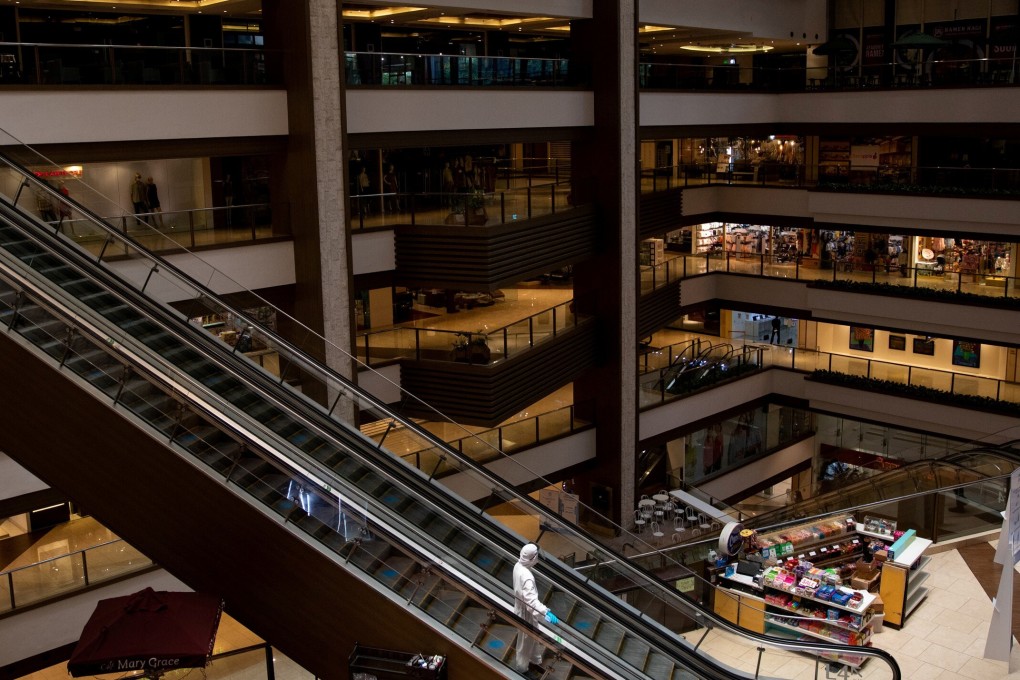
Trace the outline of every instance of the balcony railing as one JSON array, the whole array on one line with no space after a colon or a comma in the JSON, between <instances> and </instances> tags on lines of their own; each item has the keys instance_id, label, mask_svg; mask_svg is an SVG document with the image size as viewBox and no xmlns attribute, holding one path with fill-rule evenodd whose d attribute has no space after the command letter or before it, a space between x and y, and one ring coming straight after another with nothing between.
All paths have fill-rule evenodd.
<instances>
[{"instance_id":1,"label":"balcony railing","mask_svg":"<svg viewBox=\"0 0 1020 680\"><path fill-rule=\"evenodd\" d=\"M348 87L367 86L393 86L397 87L418 86L513 87L562 87L570 84L569 59L527 58L399 53L359 52L346 52L344 56L345 80Z\"/></svg>"},{"instance_id":2,"label":"balcony railing","mask_svg":"<svg viewBox=\"0 0 1020 680\"><path fill-rule=\"evenodd\" d=\"M591 422L578 417L576 404L566 406L496 427L479 431L471 436L448 441L450 446L481 465L499 458L494 452L512 453L521 450L587 429L593 426ZM444 464L439 451L416 440L410 443L411 449L405 448L400 455L409 464L425 472L440 474L456 471ZM399 436L399 432L378 433L369 431L364 433L378 441L387 436Z\"/></svg>"},{"instance_id":3,"label":"balcony railing","mask_svg":"<svg viewBox=\"0 0 1020 680\"><path fill-rule=\"evenodd\" d=\"M375 366L398 359L453 361L472 364L487 365L515 356L574 327L577 321L572 309L573 301L567 301L500 328L475 331L404 327L360 334L356 339L356 356L370 366ZM467 293L461 295L483 295Z\"/></svg>"},{"instance_id":4,"label":"balcony railing","mask_svg":"<svg viewBox=\"0 0 1020 680\"><path fill-rule=\"evenodd\" d=\"M975 168L928 166L914 167L884 164L865 168L851 168L848 161L840 167L773 162L757 163L690 163L646 169L641 171L641 190L647 194L682 187L713 185L732 185L814 187L837 192L888 193L946 196L1020 197L1020 169L988 167Z\"/></svg>"},{"instance_id":5,"label":"balcony railing","mask_svg":"<svg viewBox=\"0 0 1020 680\"><path fill-rule=\"evenodd\" d=\"M122 540L118 539L43 560L36 563L0 572L0 613L33 604L152 567L155 563Z\"/></svg>"},{"instance_id":6,"label":"balcony railing","mask_svg":"<svg viewBox=\"0 0 1020 680\"><path fill-rule=\"evenodd\" d=\"M714 252L694 255L680 255L656 266L644 266L640 268L642 293L646 293L678 279L714 272L723 272L809 282L814 281L825 281L868 284L881 284L908 289L979 295L993 300L997 298L1013 300L1020 298L1020 278L996 274L985 274L975 271L947 271L936 263L920 263L912 267L880 262L868 264L851 257L840 260L822 260L792 256L779 256Z\"/></svg>"},{"instance_id":7,"label":"balcony railing","mask_svg":"<svg viewBox=\"0 0 1020 680\"><path fill-rule=\"evenodd\" d=\"M351 196L349 202L352 227L358 229L399 225L434 225L491 226L562 212L571 208L569 184L549 183L490 192L456 193L380 193Z\"/></svg>"},{"instance_id":8,"label":"balcony railing","mask_svg":"<svg viewBox=\"0 0 1020 680\"><path fill-rule=\"evenodd\" d=\"M984 398L1005 402L1020 404L1020 383L971 374L915 366L854 356L788 346L767 345L730 339L725 344L745 347L749 351L741 355L761 368L782 368L808 373L820 370L911 386L938 390L949 394ZM642 387L640 403L642 408L678 398L684 395L670 393L665 387L663 377L670 369L671 362L665 366L656 366L638 378ZM675 348L681 351L683 343Z\"/></svg>"},{"instance_id":9,"label":"balcony railing","mask_svg":"<svg viewBox=\"0 0 1020 680\"><path fill-rule=\"evenodd\" d=\"M102 218L154 252L166 252L184 247L189 249L243 242L253 242L274 237L286 237L290 235L289 204L255 203L222 207L133 214L119 214ZM126 251L127 245L108 243L105 233L89 219L72 217L48 221L54 227L94 253L113 257ZM25 192L18 197L21 202L29 202L33 199Z\"/></svg>"},{"instance_id":10,"label":"balcony railing","mask_svg":"<svg viewBox=\"0 0 1020 680\"><path fill-rule=\"evenodd\" d=\"M112 85L119 84L142 85L255 85L268 84L265 62L265 50L257 48L178 47L84 44L0 42L0 84L56 85Z\"/></svg>"},{"instance_id":11,"label":"balcony railing","mask_svg":"<svg viewBox=\"0 0 1020 680\"><path fill-rule=\"evenodd\" d=\"M1020 68L1012 58L981 58L977 59L934 59L919 66L909 67L897 63L875 64L851 68L840 65L784 68L770 67L742 67L735 65L712 65L685 63L640 63L639 68L639 87L648 90L745 91L795 92L802 91L859 90L895 88L965 87L978 86L1014 86L1020 81Z\"/></svg>"}]
</instances>

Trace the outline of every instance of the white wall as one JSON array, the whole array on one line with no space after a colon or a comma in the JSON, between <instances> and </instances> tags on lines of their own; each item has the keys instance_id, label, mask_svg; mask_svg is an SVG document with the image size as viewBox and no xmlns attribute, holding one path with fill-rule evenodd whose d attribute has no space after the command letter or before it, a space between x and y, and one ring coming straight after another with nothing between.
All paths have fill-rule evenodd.
<instances>
[{"instance_id":1,"label":"white wall","mask_svg":"<svg viewBox=\"0 0 1020 680\"><path fill-rule=\"evenodd\" d=\"M360 232L354 232L352 238L352 246L353 274L356 275L381 271L390 271L395 269L395 256L394 233L391 229L382 231Z\"/></svg>"},{"instance_id":2,"label":"white wall","mask_svg":"<svg viewBox=\"0 0 1020 680\"><path fill-rule=\"evenodd\" d=\"M210 288L216 293L222 294L291 284L295 283L295 274L292 241L236 247L205 251L197 254L171 254L164 258ZM193 291L182 289L175 285L171 278L164 279L161 274L156 274L150 280L146 290L157 299L167 303L194 297ZM147 260L132 260L108 263L109 268L139 287L149 275L150 268Z\"/></svg>"},{"instance_id":3,"label":"white wall","mask_svg":"<svg viewBox=\"0 0 1020 680\"><path fill-rule=\"evenodd\" d=\"M593 95L590 91L567 90L483 90L422 89L360 89L347 91L347 112L348 134L380 132L567 127L589 127L594 124Z\"/></svg>"},{"instance_id":4,"label":"white wall","mask_svg":"<svg viewBox=\"0 0 1020 680\"><path fill-rule=\"evenodd\" d=\"M12 498L29 493L47 489L50 486L33 475L7 456L6 454L0 453L0 499Z\"/></svg>"},{"instance_id":5,"label":"white wall","mask_svg":"<svg viewBox=\"0 0 1020 680\"><path fill-rule=\"evenodd\" d=\"M62 90L14 90L5 92L0 99L1 128L23 144L63 143L122 142L130 140L180 139L288 135L287 98L285 90L222 90L210 89L192 90L86 89L70 88Z\"/></svg>"},{"instance_id":6,"label":"white wall","mask_svg":"<svg viewBox=\"0 0 1020 680\"><path fill-rule=\"evenodd\" d=\"M914 123L1015 123L1015 111L1020 110L1020 88L968 88L965 96L954 95L955 91L937 89L828 92L783 94L751 93L643 92L640 96L640 122L641 126L726 125L793 123L819 121L850 124L881 123L898 124L908 120Z\"/></svg>"}]
</instances>

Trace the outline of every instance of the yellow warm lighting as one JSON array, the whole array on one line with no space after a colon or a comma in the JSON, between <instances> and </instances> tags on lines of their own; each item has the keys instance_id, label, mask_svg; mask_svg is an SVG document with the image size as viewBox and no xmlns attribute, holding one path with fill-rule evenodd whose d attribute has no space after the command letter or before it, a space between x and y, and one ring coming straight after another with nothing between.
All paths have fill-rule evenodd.
<instances>
[{"instance_id":1,"label":"yellow warm lighting","mask_svg":"<svg viewBox=\"0 0 1020 680\"><path fill-rule=\"evenodd\" d=\"M468 16L461 17L451 16L442 16L422 20L423 22L476 27L501 28L525 26L529 24L552 21L552 17L529 17L498 19Z\"/></svg>"},{"instance_id":2,"label":"yellow warm lighting","mask_svg":"<svg viewBox=\"0 0 1020 680\"><path fill-rule=\"evenodd\" d=\"M177 10L199 10L224 3L229 0L117 0L115 8L173 8ZM100 5L110 8L111 0L65 0L68 5Z\"/></svg>"},{"instance_id":3,"label":"yellow warm lighting","mask_svg":"<svg viewBox=\"0 0 1020 680\"><path fill-rule=\"evenodd\" d=\"M773 46L767 45L744 45L736 44L723 46L719 45L708 45L704 46L700 45L682 45L681 49L690 51L708 53L723 53L734 54L745 53L766 52L773 49Z\"/></svg>"},{"instance_id":4,"label":"yellow warm lighting","mask_svg":"<svg viewBox=\"0 0 1020 680\"><path fill-rule=\"evenodd\" d=\"M396 7L387 7L369 10L351 9L344 9L341 14L344 18L367 19L375 19L384 18L406 13L422 11L427 8L421 7L398 6Z\"/></svg>"},{"instance_id":5,"label":"yellow warm lighting","mask_svg":"<svg viewBox=\"0 0 1020 680\"><path fill-rule=\"evenodd\" d=\"M643 34L666 31L674 31L677 30L673 27L669 27L650 25L645 25L638 29L639 34Z\"/></svg>"}]
</instances>

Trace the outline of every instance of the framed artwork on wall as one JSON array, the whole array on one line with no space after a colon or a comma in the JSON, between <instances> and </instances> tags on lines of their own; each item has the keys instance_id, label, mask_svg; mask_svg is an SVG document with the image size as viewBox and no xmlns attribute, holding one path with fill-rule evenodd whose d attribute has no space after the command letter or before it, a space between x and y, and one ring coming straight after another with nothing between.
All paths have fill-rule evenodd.
<instances>
[{"instance_id":1,"label":"framed artwork on wall","mask_svg":"<svg viewBox=\"0 0 1020 680\"><path fill-rule=\"evenodd\" d=\"M906 337L899 335L890 335L888 341L888 346L890 350L905 351L906 345Z\"/></svg>"},{"instance_id":2,"label":"framed artwork on wall","mask_svg":"<svg viewBox=\"0 0 1020 680\"><path fill-rule=\"evenodd\" d=\"M853 350L872 352L874 351L874 329L855 326L850 326L849 348Z\"/></svg>"},{"instance_id":3,"label":"framed artwork on wall","mask_svg":"<svg viewBox=\"0 0 1020 680\"><path fill-rule=\"evenodd\" d=\"M935 352L934 339L929 337L915 337L912 344L913 353L923 355L933 356Z\"/></svg>"},{"instance_id":4,"label":"framed artwork on wall","mask_svg":"<svg viewBox=\"0 0 1020 680\"><path fill-rule=\"evenodd\" d=\"M952 362L954 365L973 368L980 368L980 343L969 341L953 340Z\"/></svg>"}]
</instances>

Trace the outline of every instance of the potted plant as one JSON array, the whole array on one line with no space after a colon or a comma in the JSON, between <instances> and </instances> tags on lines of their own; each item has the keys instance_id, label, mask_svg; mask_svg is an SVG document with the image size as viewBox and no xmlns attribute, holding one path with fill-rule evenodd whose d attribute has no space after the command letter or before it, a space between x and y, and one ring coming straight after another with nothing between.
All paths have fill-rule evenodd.
<instances>
[{"instance_id":1,"label":"potted plant","mask_svg":"<svg viewBox=\"0 0 1020 680\"><path fill-rule=\"evenodd\" d=\"M485 195L479 188L468 194L460 194L454 200L451 212L445 219L445 224L460 224L480 226L486 224L488 218L485 207Z\"/></svg>"}]
</instances>

